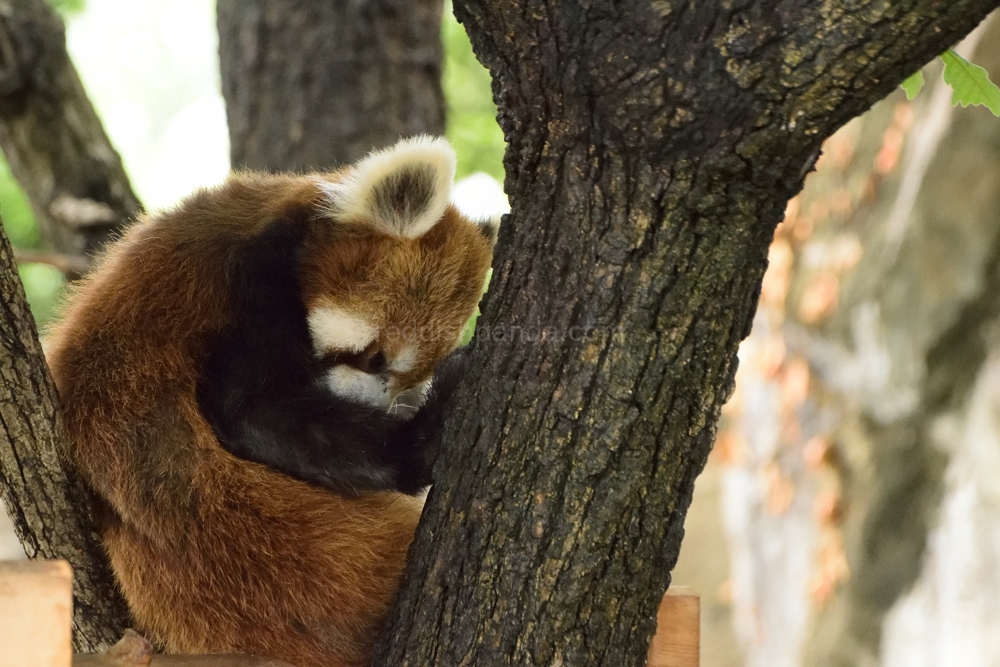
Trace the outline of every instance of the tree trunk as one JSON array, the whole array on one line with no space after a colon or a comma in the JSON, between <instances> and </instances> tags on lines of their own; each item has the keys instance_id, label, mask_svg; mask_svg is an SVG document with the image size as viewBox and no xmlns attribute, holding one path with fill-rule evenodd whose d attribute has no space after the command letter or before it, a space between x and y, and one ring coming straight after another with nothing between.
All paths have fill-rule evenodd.
<instances>
[{"instance_id":1,"label":"tree trunk","mask_svg":"<svg viewBox=\"0 0 1000 667\"><path fill-rule=\"evenodd\" d=\"M96 651L114 644L127 626L128 612L115 584L96 530L94 516L86 510L98 507L79 479L69 473L70 468L63 457L61 421L56 390L49 373L16 270L10 245L0 226L0 385L4 390L0 395L0 495L9 511L16 531L29 558L59 558L67 560L73 567L74 607L73 612L74 644L77 651Z\"/></svg>"},{"instance_id":2,"label":"tree trunk","mask_svg":"<svg viewBox=\"0 0 1000 667\"><path fill-rule=\"evenodd\" d=\"M423 133L442 134L444 130L444 103L440 80L442 54L440 36L442 0L312 2L308 0L219 0L217 7L223 89L231 138L231 160L234 168L298 170L325 169L356 160L375 148L394 142L398 137Z\"/></svg>"},{"instance_id":3,"label":"tree trunk","mask_svg":"<svg viewBox=\"0 0 1000 667\"><path fill-rule=\"evenodd\" d=\"M140 204L132 191L116 151L112 147L67 55L63 23L45 0L14 0L0 15L0 43L4 52L0 64L0 144L15 176L25 189L48 248L69 256L66 267L71 277L97 254L108 239L140 211Z\"/></svg>"},{"instance_id":4,"label":"tree trunk","mask_svg":"<svg viewBox=\"0 0 1000 667\"><path fill-rule=\"evenodd\" d=\"M822 139L897 86L901 79L969 31L997 3L978 0L953 2L913 1L890 4L863 1L842 5L750 2L732 10L675 3L455 3L479 56L491 70L508 148L505 164L513 212L501 231L494 277L471 353L473 371L458 393L467 397L444 428L445 449L413 548L409 571L376 661L380 665L483 664L641 665L653 631L655 611L676 558L692 487L713 440L719 409L731 391L737 346L749 329L774 227L818 155Z\"/></svg>"},{"instance_id":5,"label":"tree trunk","mask_svg":"<svg viewBox=\"0 0 1000 667\"><path fill-rule=\"evenodd\" d=\"M0 65L0 145L29 198L44 237L72 277L81 274L108 239L141 209L116 156L68 58L62 23L45 0L17 0L0 14L0 40L4 56ZM0 493L22 545L30 558L64 558L74 567L74 645L81 651L99 650L117 640L128 621L128 612L114 582L93 522L98 506L64 464L57 398L21 287L10 247L0 228L0 385L7 389L0 398Z\"/></svg>"}]
</instances>

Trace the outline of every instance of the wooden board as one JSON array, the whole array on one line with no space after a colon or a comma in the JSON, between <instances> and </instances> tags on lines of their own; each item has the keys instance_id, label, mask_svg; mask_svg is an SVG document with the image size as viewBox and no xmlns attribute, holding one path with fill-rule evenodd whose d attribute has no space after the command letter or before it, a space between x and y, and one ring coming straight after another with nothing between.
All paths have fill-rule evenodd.
<instances>
[{"instance_id":1,"label":"wooden board","mask_svg":"<svg viewBox=\"0 0 1000 667\"><path fill-rule=\"evenodd\" d=\"M129 665L157 667L279 667L283 662L245 656L154 656L146 641L130 633L113 650L102 656L71 656L72 572L66 561L7 561L0 565L0 667L115 667ZM699 667L700 647L700 599L693 589L673 586L663 597L657 616L657 630L649 649L647 667Z\"/></svg>"},{"instance_id":2,"label":"wooden board","mask_svg":"<svg viewBox=\"0 0 1000 667\"><path fill-rule=\"evenodd\" d=\"M700 653L700 598L693 589L686 587L671 587L663 597L657 616L657 630L650 647L646 667L699 667Z\"/></svg>"},{"instance_id":3,"label":"wooden board","mask_svg":"<svg viewBox=\"0 0 1000 667\"><path fill-rule=\"evenodd\" d=\"M72 573L70 566L64 561L0 561L0 663L0 667L71 667Z\"/></svg>"}]
</instances>

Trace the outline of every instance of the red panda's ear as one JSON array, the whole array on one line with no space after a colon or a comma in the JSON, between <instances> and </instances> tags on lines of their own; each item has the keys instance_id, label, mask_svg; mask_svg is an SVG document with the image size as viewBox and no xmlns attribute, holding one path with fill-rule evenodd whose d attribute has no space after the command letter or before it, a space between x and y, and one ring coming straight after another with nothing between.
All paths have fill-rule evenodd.
<instances>
[{"instance_id":1,"label":"red panda's ear","mask_svg":"<svg viewBox=\"0 0 1000 667\"><path fill-rule=\"evenodd\" d=\"M371 224L385 233L406 238L421 237L441 219L448 204L450 191L455 171L456 155L446 139L422 135L401 141L390 148L372 153L354 165L339 182L321 181L321 187L327 196L328 211L335 218L347 221Z\"/></svg>"},{"instance_id":2,"label":"red panda's ear","mask_svg":"<svg viewBox=\"0 0 1000 667\"><path fill-rule=\"evenodd\" d=\"M481 233L486 239L490 241L491 245L495 245L497 241L501 223L506 214L502 215L498 215L487 218L479 219L475 221L479 228Z\"/></svg>"}]
</instances>

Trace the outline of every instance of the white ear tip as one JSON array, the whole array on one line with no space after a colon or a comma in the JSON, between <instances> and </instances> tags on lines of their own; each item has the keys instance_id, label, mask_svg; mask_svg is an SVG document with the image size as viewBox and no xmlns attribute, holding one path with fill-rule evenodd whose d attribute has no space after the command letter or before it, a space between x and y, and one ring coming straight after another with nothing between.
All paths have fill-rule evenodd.
<instances>
[{"instance_id":1,"label":"white ear tip","mask_svg":"<svg viewBox=\"0 0 1000 667\"><path fill-rule=\"evenodd\" d=\"M457 160L454 150L446 138L427 135L417 135L399 141L390 147L372 152L357 165L358 169L363 169L365 165L371 162L380 162L387 159L394 164L419 163L426 163L434 166L442 171L441 176L446 178L449 191L454 177Z\"/></svg>"},{"instance_id":2,"label":"white ear tip","mask_svg":"<svg viewBox=\"0 0 1000 667\"><path fill-rule=\"evenodd\" d=\"M456 161L456 154L449 142L445 137L422 134L402 139L392 146L381 151L376 151L372 154L383 152L410 151L435 153L443 160L449 162L453 168Z\"/></svg>"},{"instance_id":3,"label":"white ear tip","mask_svg":"<svg viewBox=\"0 0 1000 667\"><path fill-rule=\"evenodd\" d=\"M423 235L441 219L447 206L456 164L455 152L445 138L419 135L400 141L386 149L373 152L356 164L340 182L321 181L320 186L326 195L330 214L338 218L371 224L389 234L406 238L416 238Z\"/></svg>"}]
</instances>

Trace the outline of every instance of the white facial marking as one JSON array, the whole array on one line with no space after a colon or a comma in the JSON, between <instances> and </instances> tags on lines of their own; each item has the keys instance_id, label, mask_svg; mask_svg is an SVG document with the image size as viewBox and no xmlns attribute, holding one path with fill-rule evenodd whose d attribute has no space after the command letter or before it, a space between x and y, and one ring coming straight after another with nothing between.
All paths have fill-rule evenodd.
<instances>
[{"instance_id":1,"label":"white facial marking","mask_svg":"<svg viewBox=\"0 0 1000 667\"><path fill-rule=\"evenodd\" d=\"M325 377L327 387L335 395L350 400L366 404L378 408L388 410L392 404L394 396L385 380L377 376L369 374L347 365L337 365L328 371Z\"/></svg>"},{"instance_id":2,"label":"white facial marking","mask_svg":"<svg viewBox=\"0 0 1000 667\"><path fill-rule=\"evenodd\" d=\"M416 363L417 351L415 347L407 347L400 351L389 364L389 370L394 373L400 374L405 373L413 369Z\"/></svg>"},{"instance_id":3,"label":"white facial marking","mask_svg":"<svg viewBox=\"0 0 1000 667\"><path fill-rule=\"evenodd\" d=\"M359 352L365 349L377 336L377 328L357 314L332 305L324 305L311 310L308 315L308 324L315 349L321 354L330 351L340 351Z\"/></svg>"}]
</instances>

